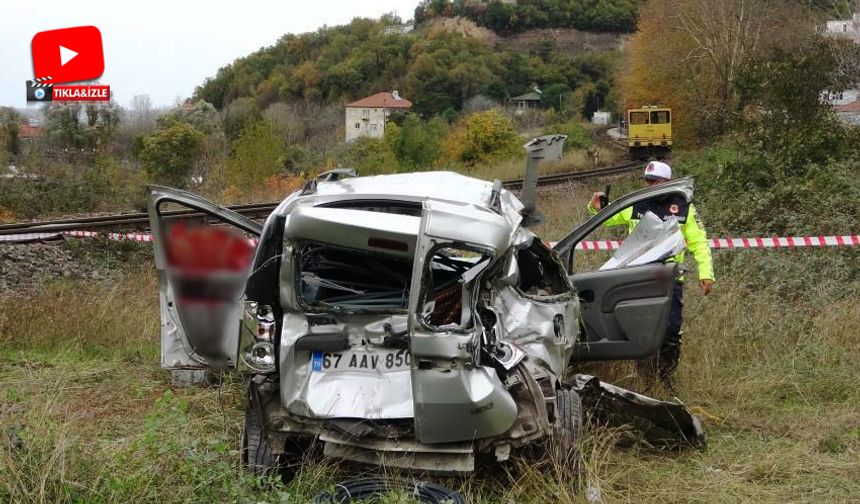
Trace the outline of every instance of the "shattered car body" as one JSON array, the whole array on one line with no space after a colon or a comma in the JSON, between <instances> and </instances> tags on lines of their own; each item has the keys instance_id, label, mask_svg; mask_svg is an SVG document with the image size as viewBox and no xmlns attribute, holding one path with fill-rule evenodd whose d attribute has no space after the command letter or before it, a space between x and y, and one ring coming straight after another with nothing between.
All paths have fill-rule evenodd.
<instances>
[{"instance_id":1,"label":"shattered car body","mask_svg":"<svg viewBox=\"0 0 860 504\"><path fill-rule=\"evenodd\" d=\"M684 180L622 197L551 249L523 224L531 209L501 185L445 171L362 177L339 169L323 175L284 200L262 225L184 191L150 187L149 207L161 287L162 366L171 369L230 368L244 373L249 390L243 450L249 468L262 473L285 463L305 440L321 440L326 455L369 463L445 472L471 472L477 454L486 453L505 461L513 449L563 431L575 438L582 414L578 391L623 401L627 391L579 377L564 379L576 361L645 358L659 350L669 312L673 267L659 263L572 275L574 247L583 237L616 212L638 200L670 194L692 198L692 181ZM193 210L206 222L227 223L253 238L246 247L229 237L194 261L187 254L202 232L168 216L166 209L176 204ZM654 400L637 402L659 416L670 409L681 436L694 443L701 441L701 428L684 408ZM226 244L233 252L224 260L216 257Z\"/></svg>"}]
</instances>

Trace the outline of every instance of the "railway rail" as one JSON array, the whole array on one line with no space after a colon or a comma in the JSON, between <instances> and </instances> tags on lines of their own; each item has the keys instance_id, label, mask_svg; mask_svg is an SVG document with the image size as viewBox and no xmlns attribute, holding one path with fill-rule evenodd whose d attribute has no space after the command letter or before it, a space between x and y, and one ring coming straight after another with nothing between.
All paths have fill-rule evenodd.
<instances>
[{"instance_id":1,"label":"railway rail","mask_svg":"<svg viewBox=\"0 0 860 504\"><path fill-rule=\"evenodd\" d=\"M0 236L30 233L56 233L73 230L88 231L121 230L139 230L148 229L149 221L148 214L144 212L136 212L102 216L95 216L0 224ZM622 174L639 167L640 163L636 161L629 161L620 164L584 171L561 173L541 176L538 180L538 186L551 186L584 179ZM267 202L227 206L232 210L249 218L264 219L275 209L280 202ZM175 210L163 212L169 218L193 218L204 217L202 213L189 210ZM503 187L512 190L522 189L523 179L503 181Z\"/></svg>"}]
</instances>

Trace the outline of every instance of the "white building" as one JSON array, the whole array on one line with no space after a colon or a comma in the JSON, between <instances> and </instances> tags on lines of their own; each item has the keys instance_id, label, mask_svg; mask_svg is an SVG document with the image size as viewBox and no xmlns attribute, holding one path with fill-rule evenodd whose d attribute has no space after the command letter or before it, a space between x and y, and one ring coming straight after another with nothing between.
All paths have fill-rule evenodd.
<instances>
[{"instance_id":1,"label":"white building","mask_svg":"<svg viewBox=\"0 0 860 504\"><path fill-rule=\"evenodd\" d=\"M592 123L598 125L609 125L611 121L611 112L599 110L593 113L592 119Z\"/></svg>"},{"instance_id":2,"label":"white building","mask_svg":"<svg viewBox=\"0 0 860 504\"><path fill-rule=\"evenodd\" d=\"M349 142L362 136L367 136L375 138L382 138L384 134L385 123L391 112L398 110L405 111L412 107L411 102L399 96L397 91L378 93L345 105L345 140Z\"/></svg>"},{"instance_id":3,"label":"white building","mask_svg":"<svg viewBox=\"0 0 860 504\"><path fill-rule=\"evenodd\" d=\"M847 38L853 40L858 43L860 43L860 12L855 12L852 19L844 20L835 20L827 21L825 29L825 34L835 37L842 38Z\"/></svg>"},{"instance_id":4,"label":"white building","mask_svg":"<svg viewBox=\"0 0 860 504\"><path fill-rule=\"evenodd\" d=\"M834 106L837 117L847 124L855 126L860 126L860 98L851 103Z\"/></svg>"},{"instance_id":5,"label":"white building","mask_svg":"<svg viewBox=\"0 0 860 504\"><path fill-rule=\"evenodd\" d=\"M822 99L830 105L835 107L849 104L854 102L860 100L860 90L856 89L851 89L838 92L833 92L825 91L822 96Z\"/></svg>"}]
</instances>

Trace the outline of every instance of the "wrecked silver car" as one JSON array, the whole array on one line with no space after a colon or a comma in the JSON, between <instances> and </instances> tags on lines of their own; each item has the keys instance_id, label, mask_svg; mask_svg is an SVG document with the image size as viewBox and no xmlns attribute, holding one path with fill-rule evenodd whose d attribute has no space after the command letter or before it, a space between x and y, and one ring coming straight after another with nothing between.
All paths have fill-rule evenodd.
<instances>
[{"instance_id":1,"label":"wrecked silver car","mask_svg":"<svg viewBox=\"0 0 860 504\"><path fill-rule=\"evenodd\" d=\"M169 369L233 369L245 375L248 396L243 447L246 465L257 474L289 466L310 442L321 442L325 455L362 462L441 472L472 472L479 453L506 460L513 449L546 438L575 441L583 417L579 392L590 393L595 401L629 403L648 411L692 443L702 439L699 424L679 405L652 400L571 372L578 361L646 358L659 350L667 324L674 266L655 263L578 274L573 270L575 245L609 217L638 201L671 195L692 199L692 180L684 179L623 196L551 248L525 226L538 220L532 202L523 202L497 182L488 182L446 171L359 177L347 169L325 173L285 199L262 225L185 191L151 186L148 202L160 283L162 366ZM171 218L171 209L178 206L195 211L195 218ZM239 229L243 236L228 232L223 224Z\"/></svg>"}]
</instances>

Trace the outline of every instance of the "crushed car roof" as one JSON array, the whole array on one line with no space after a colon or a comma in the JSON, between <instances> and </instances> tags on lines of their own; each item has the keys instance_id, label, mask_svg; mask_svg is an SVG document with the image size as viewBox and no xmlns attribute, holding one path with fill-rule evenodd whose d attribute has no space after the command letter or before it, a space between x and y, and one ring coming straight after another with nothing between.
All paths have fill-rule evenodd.
<instances>
[{"instance_id":1,"label":"crushed car roof","mask_svg":"<svg viewBox=\"0 0 860 504\"><path fill-rule=\"evenodd\" d=\"M385 195L395 199L406 199L418 201L428 199L473 204L487 209L494 183L448 171L422 172L346 178L335 181L320 181L317 187L316 195L323 196L372 196L377 197Z\"/></svg>"},{"instance_id":2,"label":"crushed car roof","mask_svg":"<svg viewBox=\"0 0 860 504\"><path fill-rule=\"evenodd\" d=\"M436 202L435 221L444 222L457 232L447 233L466 241L490 245L496 250L504 248L499 235L507 236L503 239L508 245L522 243L534 236L521 227L523 204L509 191L501 189L494 203L494 183L447 171L437 171L358 177L346 177L335 180L320 179L308 190L298 191L286 199L274 213L287 216L285 236L353 247L370 230L379 231L384 238L398 240L408 243L408 249L399 254L412 256L420 217L381 212L368 212L358 208L331 208L330 203L344 201L399 201L426 205Z\"/></svg>"}]
</instances>

